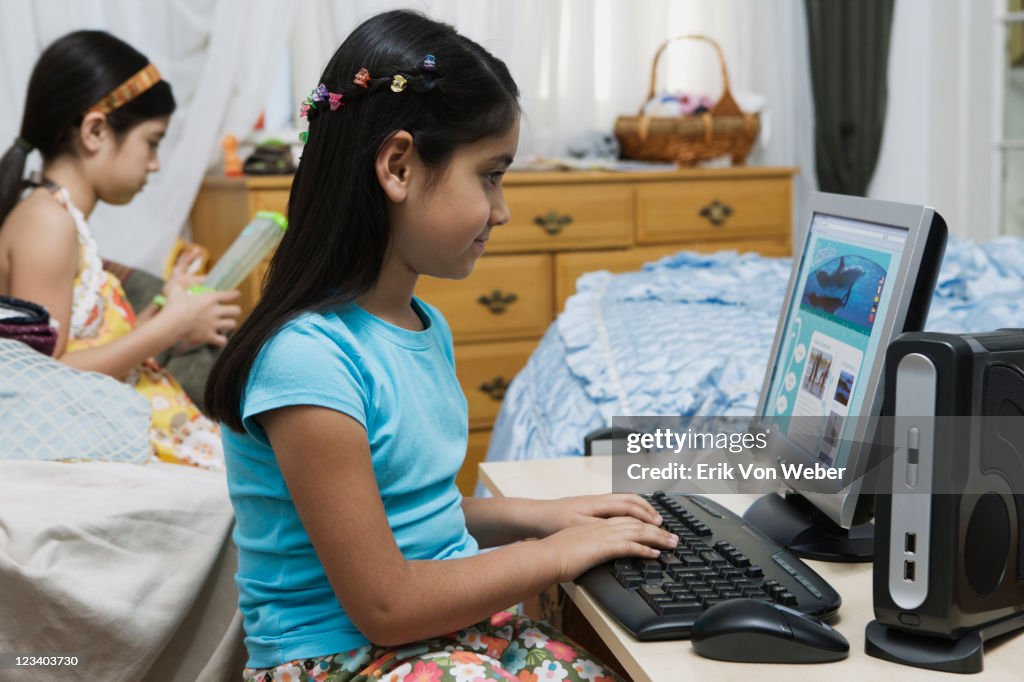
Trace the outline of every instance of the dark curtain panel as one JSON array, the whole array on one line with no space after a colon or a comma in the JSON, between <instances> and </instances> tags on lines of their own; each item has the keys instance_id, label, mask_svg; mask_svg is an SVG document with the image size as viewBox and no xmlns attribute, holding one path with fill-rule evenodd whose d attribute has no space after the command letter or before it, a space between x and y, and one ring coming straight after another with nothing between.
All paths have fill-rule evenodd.
<instances>
[{"instance_id":1,"label":"dark curtain panel","mask_svg":"<svg viewBox=\"0 0 1024 682\"><path fill-rule=\"evenodd\" d=\"M886 113L888 59L894 0L805 0L808 30L812 84L815 108L817 177L821 191L860 196L865 196L877 162Z\"/></svg>"}]
</instances>

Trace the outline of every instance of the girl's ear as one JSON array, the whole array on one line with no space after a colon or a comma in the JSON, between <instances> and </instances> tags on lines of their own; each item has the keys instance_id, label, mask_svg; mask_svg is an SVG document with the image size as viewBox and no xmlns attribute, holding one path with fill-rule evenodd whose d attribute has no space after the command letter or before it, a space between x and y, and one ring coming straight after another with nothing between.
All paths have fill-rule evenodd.
<instances>
[{"instance_id":1,"label":"girl's ear","mask_svg":"<svg viewBox=\"0 0 1024 682\"><path fill-rule=\"evenodd\" d=\"M390 201L397 203L403 202L408 195L410 177L416 158L416 152L412 137L409 132L402 130L395 133L384 142L377 154L375 165L375 169L378 181Z\"/></svg>"},{"instance_id":2,"label":"girl's ear","mask_svg":"<svg viewBox=\"0 0 1024 682\"><path fill-rule=\"evenodd\" d=\"M95 153L99 151L110 134L109 126L107 124L106 115L100 112L88 112L84 117L78 129L80 143L86 152Z\"/></svg>"}]
</instances>

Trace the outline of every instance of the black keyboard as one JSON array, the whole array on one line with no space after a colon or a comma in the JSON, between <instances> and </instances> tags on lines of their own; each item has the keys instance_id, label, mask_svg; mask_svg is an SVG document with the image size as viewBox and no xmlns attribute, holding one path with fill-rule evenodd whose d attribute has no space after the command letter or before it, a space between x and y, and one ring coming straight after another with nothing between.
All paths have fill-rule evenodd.
<instances>
[{"instance_id":1,"label":"black keyboard","mask_svg":"<svg viewBox=\"0 0 1024 682\"><path fill-rule=\"evenodd\" d=\"M705 497L658 492L644 496L662 516L665 529L678 535L681 539L675 550L663 552L658 559L624 558L595 567L576 579L605 610L638 640L664 640L688 638L694 622L706 608L728 599L749 598L776 602L823 619L833 614L840 608L841 597L828 583L792 553L767 538L737 515Z\"/></svg>"}]
</instances>

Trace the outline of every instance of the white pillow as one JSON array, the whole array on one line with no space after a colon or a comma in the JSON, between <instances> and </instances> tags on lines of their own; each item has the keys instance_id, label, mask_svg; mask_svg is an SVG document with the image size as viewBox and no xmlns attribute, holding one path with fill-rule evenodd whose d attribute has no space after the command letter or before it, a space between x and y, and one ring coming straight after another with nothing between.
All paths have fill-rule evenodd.
<instances>
[{"instance_id":1,"label":"white pillow","mask_svg":"<svg viewBox=\"0 0 1024 682\"><path fill-rule=\"evenodd\" d=\"M148 402L130 386L100 373L77 370L18 341L0 338L0 459L40 460L89 459L137 463L148 461L152 453L149 437L151 411Z\"/></svg>"}]
</instances>

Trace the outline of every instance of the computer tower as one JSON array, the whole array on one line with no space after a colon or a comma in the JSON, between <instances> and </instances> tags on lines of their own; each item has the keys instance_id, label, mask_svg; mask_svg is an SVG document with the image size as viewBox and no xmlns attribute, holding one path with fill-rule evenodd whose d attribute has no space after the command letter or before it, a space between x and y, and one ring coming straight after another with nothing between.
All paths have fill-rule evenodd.
<instances>
[{"instance_id":1,"label":"computer tower","mask_svg":"<svg viewBox=\"0 0 1024 682\"><path fill-rule=\"evenodd\" d=\"M880 465L876 504L876 535L873 587L875 620L866 629L866 651L873 656L920 667L964 673L981 671L983 641L1024 625L1024 423L1024 329L1002 329L992 333L957 335L922 332L901 334L887 349L882 442L892 444L884 463Z\"/></svg>"}]
</instances>

